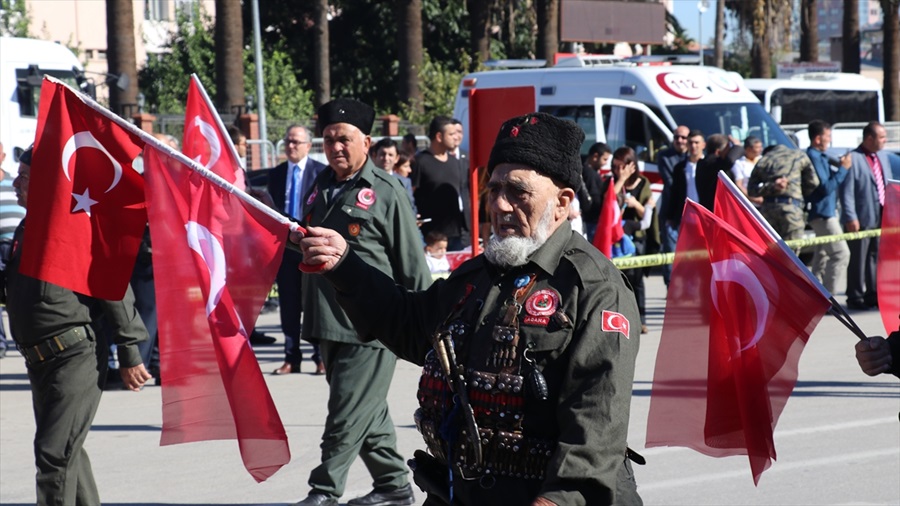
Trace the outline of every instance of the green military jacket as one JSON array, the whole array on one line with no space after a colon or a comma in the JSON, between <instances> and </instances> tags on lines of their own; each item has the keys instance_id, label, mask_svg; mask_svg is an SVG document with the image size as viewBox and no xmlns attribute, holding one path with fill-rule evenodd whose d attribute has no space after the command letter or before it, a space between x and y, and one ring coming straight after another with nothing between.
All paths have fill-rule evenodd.
<instances>
[{"instance_id":1,"label":"green military jacket","mask_svg":"<svg viewBox=\"0 0 900 506\"><path fill-rule=\"evenodd\" d=\"M331 201L331 194L335 184L334 171L329 167L319 174L304 206L305 224L318 227L326 227L340 232L350 247L366 263L395 280L397 284L414 290L426 288L432 279L425 260L422 242L406 192L395 177L376 167L369 158L363 167L346 185L335 199ZM322 276L305 274L302 285L304 318L301 338L308 340L324 340L361 344L352 323L336 301L334 290Z\"/></svg>"},{"instance_id":2,"label":"green military jacket","mask_svg":"<svg viewBox=\"0 0 900 506\"><path fill-rule=\"evenodd\" d=\"M492 330L499 318L499 309L523 276L536 275L531 294L556 294L556 308L566 314L569 325L528 312L529 300L520 309L520 343L545 376L549 393L548 400L525 399L523 435L557 442L541 482L523 480L516 486L503 488L507 504L528 504L539 494L559 504L612 504L619 474L624 462L635 362L640 340L640 319L634 295L624 275L581 236L572 232L568 222L563 223L526 265L506 272L496 269L481 255L459 266L446 280L437 280L427 291L411 292L397 286L375 269L365 267L365 260L351 252L344 256L336 268L323 276L334 284L340 303L364 339L378 339L401 358L422 365L432 347L432 335L453 312L470 324L465 336L456 342L458 360L467 367L480 371L493 343ZM458 417L450 422L457 432L466 426ZM460 479L455 486L467 486ZM449 439L462 437L458 432Z\"/></svg>"},{"instance_id":3,"label":"green military jacket","mask_svg":"<svg viewBox=\"0 0 900 506\"><path fill-rule=\"evenodd\" d=\"M750 175L747 186L749 197L789 197L801 202L809 195L819 186L819 180L815 170L807 154L801 150L793 149L778 144L771 151L760 158ZM774 181L784 176L789 180L787 188L783 192L779 192L773 185Z\"/></svg>"},{"instance_id":4,"label":"green military jacket","mask_svg":"<svg viewBox=\"0 0 900 506\"><path fill-rule=\"evenodd\" d=\"M136 344L148 338L146 329L134 307L134 298L130 286L122 301L110 301L92 298L65 288L19 273L22 238L26 220L22 220L14 235L13 249L10 261L7 265L7 306L13 338L21 346L30 347L74 328L91 325L94 317L104 316L113 336L113 340L117 345L117 353L121 367L133 367L143 362Z\"/></svg>"}]
</instances>

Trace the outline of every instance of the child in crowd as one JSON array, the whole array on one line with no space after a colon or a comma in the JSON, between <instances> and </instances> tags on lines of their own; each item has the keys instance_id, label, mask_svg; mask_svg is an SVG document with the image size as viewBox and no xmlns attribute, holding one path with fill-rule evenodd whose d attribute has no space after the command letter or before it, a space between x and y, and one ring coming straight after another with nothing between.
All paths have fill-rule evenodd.
<instances>
[{"instance_id":1,"label":"child in crowd","mask_svg":"<svg viewBox=\"0 0 900 506\"><path fill-rule=\"evenodd\" d=\"M448 244L448 238L445 234L435 231L431 231L425 237L425 255L428 266L432 274L445 274L449 272L450 268L449 262L446 256Z\"/></svg>"}]
</instances>

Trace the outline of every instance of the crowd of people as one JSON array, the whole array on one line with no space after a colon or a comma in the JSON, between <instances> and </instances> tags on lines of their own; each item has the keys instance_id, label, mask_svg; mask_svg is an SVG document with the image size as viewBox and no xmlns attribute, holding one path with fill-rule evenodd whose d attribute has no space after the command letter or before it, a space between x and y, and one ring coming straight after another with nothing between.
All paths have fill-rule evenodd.
<instances>
[{"instance_id":1,"label":"crowd of people","mask_svg":"<svg viewBox=\"0 0 900 506\"><path fill-rule=\"evenodd\" d=\"M674 251L686 198L711 208L719 171L728 174L784 239L800 238L808 225L818 236L880 228L886 181L897 178L883 149L887 133L877 121L865 126L861 146L837 160L828 156L831 126L819 120L809 124L810 147L805 153L749 137L742 142L679 125L670 146L656 160L664 188L657 199L633 149L596 143L581 157L584 133L575 123L537 112L510 119L500 128L483 175L483 220L491 223L483 251L452 272L446 254L471 244L468 164L460 121L439 115L428 126L428 146L418 151L415 138L371 140L375 109L357 100L338 98L318 108L317 119L327 165L311 158L312 130L293 124L284 132L284 162L269 171L265 190L250 188L251 194L308 229L291 236L302 251L286 248L276 279L285 362L271 373L285 375L301 372L301 339L312 344L311 360L328 385L328 410L321 441L321 462L308 477L309 493L298 505L336 505L343 494L349 468L359 455L373 478L373 491L346 503L355 506L414 504L415 499L405 460L399 453L386 399L398 357L423 366L415 421L428 450L414 454L413 480L428 496L425 504L641 504L631 466L644 460L626 445L635 360L641 334L647 333L643 268L620 271L591 244L608 190L613 189L627 241L614 251L621 256ZM24 231L31 153L21 156L18 178L0 173L0 255L4 295L16 344L28 363L36 421L35 449L38 503L100 504L83 443L100 398L106 366L93 318L105 312L105 334L116 346L123 387L137 391L159 370L152 352L156 331L152 297L152 250L147 233L130 292L119 303L92 299L18 273L17 243ZM816 248L811 270L833 294L843 289L842 273L846 272L847 307L859 310L877 307L875 272L878 238L834 242ZM861 341L855 351L866 374L897 373L898 335ZM246 156L246 137L232 129L231 136L242 157ZM324 274L302 273L303 264L324 266ZM0 359L10 345L0 332Z\"/></svg>"}]
</instances>

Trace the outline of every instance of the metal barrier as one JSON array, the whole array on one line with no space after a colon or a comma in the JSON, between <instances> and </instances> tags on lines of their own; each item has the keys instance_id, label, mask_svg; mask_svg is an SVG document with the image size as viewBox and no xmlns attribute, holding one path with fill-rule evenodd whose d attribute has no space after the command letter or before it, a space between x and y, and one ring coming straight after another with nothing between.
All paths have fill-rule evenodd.
<instances>
[{"instance_id":1,"label":"metal barrier","mask_svg":"<svg viewBox=\"0 0 900 506\"><path fill-rule=\"evenodd\" d=\"M278 163L279 153L276 149L275 145L269 140L253 139L247 139L248 149L252 150L254 146L259 146L265 144L267 147L267 156L268 160L261 160L261 168L275 167Z\"/></svg>"},{"instance_id":2,"label":"metal barrier","mask_svg":"<svg viewBox=\"0 0 900 506\"><path fill-rule=\"evenodd\" d=\"M880 237L882 233L881 229L871 230L834 235L800 239L785 241L786 245L793 249L798 249L804 247L813 246L840 241L847 241L856 240L873 237ZM618 268L622 270L636 268L641 268L659 266L673 263L675 253L658 253L660 254L647 255L632 257L621 257L612 259L613 264Z\"/></svg>"}]
</instances>

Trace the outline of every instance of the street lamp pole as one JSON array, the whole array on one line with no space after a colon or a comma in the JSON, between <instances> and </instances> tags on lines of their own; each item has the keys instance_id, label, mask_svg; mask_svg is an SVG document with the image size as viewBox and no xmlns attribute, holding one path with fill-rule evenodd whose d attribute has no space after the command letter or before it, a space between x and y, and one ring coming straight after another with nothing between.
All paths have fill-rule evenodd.
<instances>
[{"instance_id":1,"label":"street lamp pole","mask_svg":"<svg viewBox=\"0 0 900 506\"><path fill-rule=\"evenodd\" d=\"M704 55L702 31L702 16L705 11L709 8L709 0L700 0L697 5L699 13L699 42L699 48L700 66L704 65Z\"/></svg>"}]
</instances>

